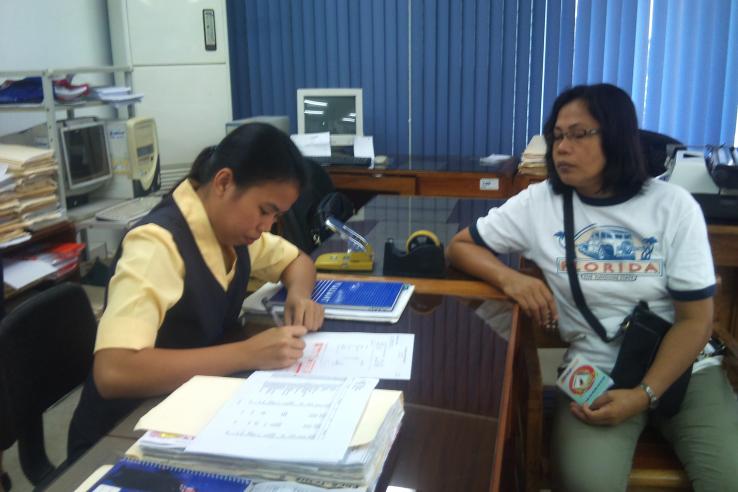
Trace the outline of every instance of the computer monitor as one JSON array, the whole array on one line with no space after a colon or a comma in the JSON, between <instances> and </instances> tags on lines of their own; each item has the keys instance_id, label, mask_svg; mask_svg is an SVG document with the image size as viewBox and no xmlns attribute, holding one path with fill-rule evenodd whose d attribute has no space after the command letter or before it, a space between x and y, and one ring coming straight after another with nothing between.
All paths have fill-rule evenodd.
<instances>
[{"instance_id":1,"label":"computer monitor","mask_svg":"<svg viewBox=\"0 0 738 492\"><path fill-rule=\"evenodd\" d=\"M353 146L354 136L363 136L363 114L362 89L354 88L304 88L297 90L297 110L298 134L311 133L330 132L332 146Z\"/></svg>"},{"instance_id":2,"label":"computer monitor","mask_svg":"<svg viewBox=\"0 0 738 492\"><path fill-rule=\"evenodd\" d=\"M59 139L64 169L66 197L70 198L86 195L105 184L112 176L112 171L105 122L90 118L58 121L59 131Z\"/></svg>"}]
</instances>

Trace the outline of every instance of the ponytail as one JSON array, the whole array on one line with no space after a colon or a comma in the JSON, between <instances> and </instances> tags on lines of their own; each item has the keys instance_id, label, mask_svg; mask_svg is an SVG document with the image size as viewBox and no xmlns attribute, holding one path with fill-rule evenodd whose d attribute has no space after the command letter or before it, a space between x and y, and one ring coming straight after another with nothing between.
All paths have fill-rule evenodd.
<instances>
[{"instance_id":1,"label":"ponytail","mask_svg":"<svg viewBox=\"0 0 738 492\"><path fill-rule=\"evenodd\" d=\"M187 178L194 180L198 183L202 183L207 175L208 169L212 167L212 159L217 147L213 145L204 148L197 156L192 165Z\"/></svg>"},{"instance_id":2,"label":"ponytail","mask_svg":"<svg viewBox=\"0 0 738 492\"><path fill-rule=\"evenodd\" d=\"M300 152L287 134L270 125L262 123L247 123L230 132L217 146L211 146L202 150L193 163L188 177L201 185L207 185L221 169L228 168L232 170L235 182L240 187L245 188L269 181L295 182L301 189L307 181L303 158Z\"/></svg>"}]
</instances>

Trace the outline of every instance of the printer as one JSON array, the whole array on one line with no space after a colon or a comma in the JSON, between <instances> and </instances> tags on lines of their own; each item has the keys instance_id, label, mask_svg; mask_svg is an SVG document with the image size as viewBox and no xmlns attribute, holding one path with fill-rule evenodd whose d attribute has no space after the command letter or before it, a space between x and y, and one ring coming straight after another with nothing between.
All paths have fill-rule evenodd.
<instances>
[{"instance_id":1,"label":"printer","mask_svg":"<svg viewBox=\"0 0 738 492\"><path fill-rule=\"evenodd\" d=\"M708 145L703 148L680 147L675 150L667 161L667 173L663 176L667 181L681 186L690 191L701 206L706 219L712 221L738 221L738 149L724 145L719 146Z\"/></svg>"}]
</instances>

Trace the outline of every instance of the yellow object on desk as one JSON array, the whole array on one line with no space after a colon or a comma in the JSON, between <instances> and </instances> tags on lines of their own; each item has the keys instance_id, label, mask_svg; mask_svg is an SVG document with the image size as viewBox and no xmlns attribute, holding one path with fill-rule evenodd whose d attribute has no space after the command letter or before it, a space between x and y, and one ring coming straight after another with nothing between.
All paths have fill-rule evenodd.
<instances>
[{"instance_id":1,"label":"yellow object on desk","mask_svg":"<svg viewBox=\"0 0 738 492\"><path fill-rule=\"evenodd\" d=\"M318 271L356 271L371 272L373 269L373 253L370 248L369 251L359 251L328 253L322 254L315 260L315 266Z\"/></svg>"},{"instance_id":2,"label":"yellow object on desk","mask_svg":"<svg viewBox=\"0 0 738 492\"><path fill-rule=\"evenodd\" d=\"M341 221L331 216L326 218L325 223L327 228L339 234L340 237L348 243L348 250L344 253L339 252L322 254L315 261L316 269L320 271L356 271L371 272L373 269L373 249L366 239Z\"/></svg>"}]
</instances>

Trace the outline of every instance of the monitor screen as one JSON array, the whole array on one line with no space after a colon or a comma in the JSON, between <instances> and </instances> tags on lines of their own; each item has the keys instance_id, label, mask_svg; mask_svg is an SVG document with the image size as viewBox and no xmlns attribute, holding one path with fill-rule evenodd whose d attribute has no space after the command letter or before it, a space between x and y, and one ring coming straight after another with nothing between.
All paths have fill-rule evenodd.
<instances>
[{"instance_id":1,"label":"monitor screen","mask_svg":"<svg viewBox=\"0 0 738 492\"><path fill-rule=\"evenodd\" d=\"M97 186L107 181L112 175L108 146L104 122L99 121L85 122L76 122L72 120L65 120L60 128L61 138L61 145L64 156L64 163L66 174L67 187L69 192L87 193Z\"/></svg>"},{"instance_id":2,"label":"monitor screen","mask_svg":"<svg viewBox=\"0 0 738 492\"><path fill-rule=\"evenodd\" d=\"M331 145L336 146L353 145L353 136L363 136L363 122L362 89L298 89L297 94L298 133L310 133L331 132Z\"/></svg>"}]
</instances>

